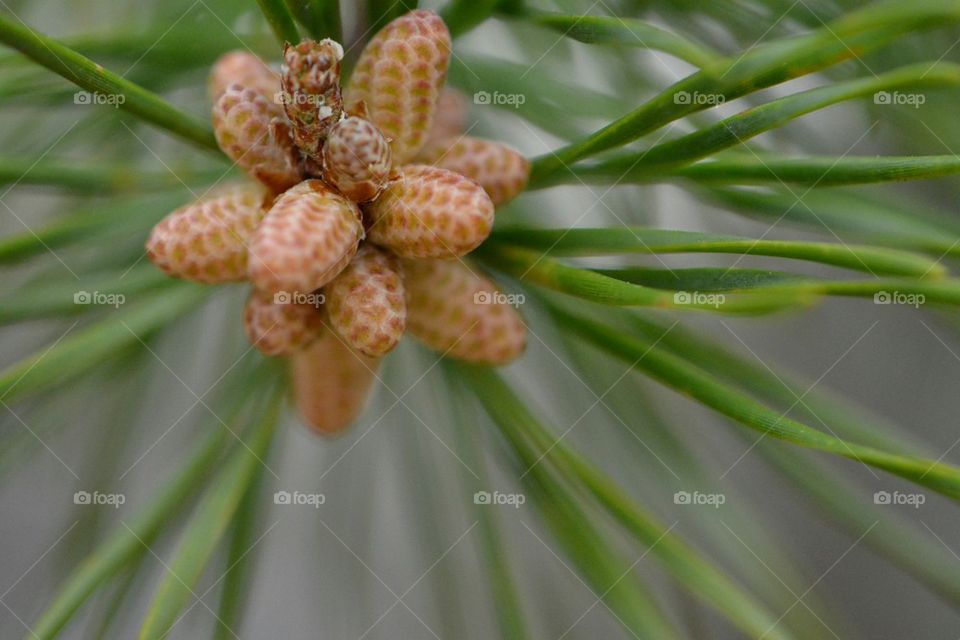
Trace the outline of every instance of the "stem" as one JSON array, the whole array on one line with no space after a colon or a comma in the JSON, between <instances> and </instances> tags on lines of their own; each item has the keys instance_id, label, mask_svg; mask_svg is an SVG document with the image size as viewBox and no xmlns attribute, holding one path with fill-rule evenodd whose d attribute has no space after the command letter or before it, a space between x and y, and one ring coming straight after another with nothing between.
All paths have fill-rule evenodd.
<instances>
[{"instance_id":1,"label":"stem","mask_svg":"<svg viewBox=\"0 0 960 640\"><path fill-rule=\"evenodd\" d=\"M18 50L35 62L42 65L87 91L111 97L119 108L202 147L219 153L219 149L210 126L184 113L155 94L123 78L53 39L41 34L5 15L0 15L0 42Z\"/></svg>"},{"instance_id":2,"label":"stem","mask_svg":"<svg viewBox=\"0 0 960 640\"><path fill-rule=\"evenodd\" d=\"M462 377L466 379L496 425L512 442L519 443L528 442L527 446L543 452L541 457L554 463L565 477L575 478L639 541L651 549L651 553L660 559L667 571L688 590L707 603L752 637L763 634L772 640L792 637L787 632L777 629L773 616L719 570L701 557L696 551L639 506L612 480L547 431L510 389L499 375L487 368L459 365L457 369Z\"/></svg>"},{"instance_id":3,"label":"stem","mask_svg":"<svg viewBox=\"0 0 960 640\"><path fill-rule=\"evenodd\" d=\"M165 326L176 318L192 310L211 293L209 288L176 283L163 290L163 295L156 295L146 302L131 307L88 327L68 333L48 349L43 349L0 371L0 400L8 404L20 396L66 381L82 373L128 346L137 344L149 334Z\"/></svg>"},{"instance_id":4,"label":"stem","mask_svg":"<svg viewBox=\"0 0 960 640\"><path fill-rule=\"evenodd\" d=\"M221 537L225 534L253 480L260 470L276 430L283 403L283 394L275 386L272 390L268 407L242 443L235 445L228 459L224 461L211 485L196 508L169 563L170 569L157 589L140 631L140 640L159 640L166 637L173 626L181 619L180 612L195 595L194 588L217 548Z\"/></svg>"},{"instance_id":5,"label":"stem","mask_svg":"<svg viewBox=\"0 0 960 640\"><path fill-rule=\"evenodd\" d=\"M296 44L300 41L300 35L295 23L294 19L283 0L256 0L263 14L267 20L279 43L282 47L285 43Z\"/></svg>"},{"instance_id":6,"label":"stem","mask_svg":"<svg viewBox=\"0 0 960 640\"><path fill-rule=\"evenodd\" d=\"M551 311L572 329L601 349L645 372L654 379L751 429L794 444L848 458L889 472L955 499L960 498L960 469L948 464L909 455L902 455L838 438L791 419L697 369L673 354L658 347L657 343L625 335L610 327L567 312L551 304Z\"/></svg>"},{"instance_id":7,"label":"stem","mask_svg":"<svg viewBox=\"0 0 960 640\"><path fill-rule=\"evenodd\" d=\"M90 555L65 579L53 600L35 624L27 640L52 640L78 609L101 584L145 550L144 544L150 542L203 481L204 477L220 455L227 440L227 429L216 422L210 429L210 433L176 475L154 496L149 505L129 519L127 526L117 526L96 550ZM248 397L249 369L245 367L230 379L242 381L242 385L232 388L225 401L231 419L238 415L244 399Z\"/></svg>"},{"instance_id":8,"label":"stem","mask_svg":"<svg viewBox=\"0 0 960 640\"><path fill-rule=\"evenodd\" d=\"M444 7L441 13L443 20L447 24L452 36L456 37L469 31L487 19L497 10L500 0L451 0Z\"/></svg>"},{"instance_id":9,"label":"stem","mask_svg":"<svg viewBox=\"0 0 960 640\"><path fill-rule=\"evenodd\" d=\"M312 38L318 40L329 38L341 43L343 38L340 14L339 0L286 0L286 5L299 23L305 28Z\"/></svg>"},{"instance_id":10,"label":"stem","mask_svg":"<svg viewBox=\"0 0 960 640\"><path fill-rule=\"evenodd\" d=\"M520 595L511 567L511 558L503 539L498 521L491 510L480 508L476 513L485 562L483 564L489 579L489 589L495 608L502 637L514 640L526 640L530 638ZM466 391L454 376L448 375L444 377L444 387L435 391L432 399L438 404L445 401L449 406L457 447L470 469L474 469L480 480L474 485L482 490L491 485L483 449L484 442L479 439L483 432L478 428L475 414L469 411L469 402ZM468 438L468 434L474 435L472 440ZM464 494L473 493L464 490Z\"/></svg>"},{"instance_id":11,"label":"stem","mask_svg":"<svg viewBox=\"0 0 960 640\"><path fill-rule=\"evenodd\" d=\"M960 173L960 157L953 155L926 156L862 157L822 157L786 158L774 156L737 155L703 162L667 172L663 175L677 176L715 184L726 183L746 184L791 183L809 187L819 187L928 179Z\"/></svg>"},{"instance_id":12,"label":"stem","mask_svg":"<svg viewBox=\"0 0 960 640\"><path fill-rule=\"evenodd\" d=\"M536 185L583 158L627 143L682 117L710 107L715 103L679 99L682 94L720 96L727 101L782 82L823 69L885 44L904 34L940 26L960 18L960 10L955 3L937 0L904 4L896 0L891 0L853 12L805 36L775 42L754 48L731 63L724 62L689 76L666 89L633 111L584 139L535 159L532 168L531 183Z\"/></svg>"},{"instance_id":13,"label":"stem","mask_svg":"<svg viewBox=\"0 0 960 640\"><path fill-rule=\"evenodd\" d=\"M667 53L696 67L702 68L715 65L721 57L719 53L671 32L639 19L601 16L562 15L549 13L533 13L528 19L534 23L551 29L579 42L590 44L610 44L648 49Z\"/></svg>"},{"instance_id":14,"label":"stem","mask_svg":"<svg viewBox=\"0 0 960 640\"><path fill-rule=\"evenodd\" d=\"M759 240L712 234L636 227L585 229L531 229L527 228L507 229L494 234L494 238L530 249L525 251L504 248L500 243L491 243L492 247L484 246L483 251L495 251L512 256L517 260L535 260L540 257L535 251L554 256L599 256L633 254L707 253L763 256L802 260L874 274L936 278L943 277L947 271L936 260L920 254L866 245L846 245L818 242Z\"/></svg>"},{"instance_id":15,"label":"stem","mask_svg":"<svg viewBox=\"0 0 960 640\"><path fill-rule=\"evenodd\" d=\"M840 82L797 93L751 108L694 132L648 148L620 155L593 165L572 167L573 172L584 177L607 176L618 181L638 181L666 174L674 175L669 169L683 166L744 142L771 129L783 126L800 117L843 102L905 87L947 86L960 84L960 66L948 63L932 65L925 63L903 67L879 76ZM547 186L548 182L542 182L533 187ZM555 179L566 179L562 174Z\"/></svg>"},{"instance_id":16,"label":"stem","mask_svg":"<svg viewBox=\"0 0 960 640\"><path fill-rule=\"evenodd\" d=\"M102 195L119 192L137 193L181 187L197 186L217 181L225 174L222 168L196 170L192 169L177 169L175 174L166 169L159 171L146 171L128 164L98 166L94 164L81 164L74 161L58 161L44 160L37 162L30 158L0 157L0 184L36 185L61 187L75 192Z\"/></svg>"}]
</instances>

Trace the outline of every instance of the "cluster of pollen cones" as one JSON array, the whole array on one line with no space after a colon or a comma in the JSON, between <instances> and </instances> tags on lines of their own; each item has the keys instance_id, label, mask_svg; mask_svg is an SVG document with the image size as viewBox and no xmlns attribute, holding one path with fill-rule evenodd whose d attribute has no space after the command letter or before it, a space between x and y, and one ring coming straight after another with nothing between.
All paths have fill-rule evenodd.
<instances>
[{"instance_id":1,"label":"cluster of pollen cones","mask_svg":"<svg viewBox=\"0 0 960 640\"><path fill-rule=\"evenodd\" d=\"M463 136L467 108L462 95L443 87L450 54L450 35L442 19L430 12L416 9L385 26L365 47L347 86L340 86L341 45L328 39L286 45L281 75L249 52L230 52L214 65L209 80L215 136L222 150L255 181L221 186L167 216L153 230L146 246L150 260L171 276L212 284L250 280L253 287L242 319L251 344L267 355L290 357L294 396L303 421L319 434L336 435L353 423L363 408L382 357L394 349L406 330L438 353L478 364L501 365L521 355L526 342L526 328L515 309L500 297L493 283L461 260L488 237L496 206L516 196L526 185L530 167L522 155L500 143Z\"/></svg>"}]
</instances>

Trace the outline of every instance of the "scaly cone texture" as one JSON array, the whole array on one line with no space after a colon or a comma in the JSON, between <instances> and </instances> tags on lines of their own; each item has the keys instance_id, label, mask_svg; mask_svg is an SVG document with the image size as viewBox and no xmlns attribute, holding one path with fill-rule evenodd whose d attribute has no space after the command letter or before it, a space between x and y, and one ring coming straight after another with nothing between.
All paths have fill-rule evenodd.
<instances>
[{"instance_id":1,"label":"scaly cone texture","mask_svg":"<svg viewBox=\"0 0 960 640\"><path fill-rule=\"evenodd\" d=\"M479 183L490 197L495 206L511 200L525 189L530 173L530 163L522 154L501 143L465 136L433 142L422 150L419 157L423 162L449 170L467 177Z\"/></svg>"},{"instance_id":2,"label":"scaly cone texture","mask_svg":"<svg viewBox=\"0 0 960 640\"><path fill-rule=\"evenodd\" d=\"M257 230L250 245L249 277L257 288L270 293L308 294L328 283L344 269L355 254L363 234L363 230L357 205L331 189L319 180L303 181L278 197Z\"/></svg>"},{"instance_id":3,"label":"scaly cone texture","mask_svg":"<svg viewBox=\"0 0 960 640\"><path fill-rule=\"evenodd\" d=\"M450 34L439 16L417 9L391 22L372 39L361 55L349 85L340 96L341 45L327 39L285 46L282 75L248 52L232 52L218 59L209 77L214 131L219 145L234 162L261 184L227 189L174 212L155 228L148 243L149 257L170 275L211 283L248 279L254 285L243 315L244 328L252 344L267 355L291 357L295 396L302 416L315 432L332 436L342 431L360 414L380 358L396 347L406 328L437 351L472 362L498 365L521 355L527 334L518 313L498 296L494 285L456 260L481 244L492 230L495 203L507 202L525 187L530 164L515 151L496 143L461 137L467 124L467 98L443 87L451 53ZM307 304L322 295L327 299L321 308Z\"/></svg>"},{"instance_id":4,"label":"scaly cone texture","mask_svg":"<svg viewBox=\"0 0 960 640\"><path fill-rule=\"evenodd\" d=\"M214 133L219 146L241 169L276 192L281 192L298 183L302 178L298 153L290 137L289 126L278 118L279 107L255 91L235 84L229 86L215 104L212 112Z\"/></svg>"},{"instance_id":5,"label":"scaly cone texture","mask_svg":"<svg viewBox=\"0 0 960 640\"><path fill-rule=\"evenodd\" d=\"M276 95L280 90L280 76L266 65L259 57L246 51L238 50L223 54L216 62L212 68L208 79L208 91L211 101L215 103L231 84L236 84L256 92L269 100L274 101Z\"/></svg>"},{"instance_id":6,"label":"scaly cone texture","mask_svg":"<svg viewBox=\"0 0 960 640\"><path fill-rule=\"evenodd\" d=\"M319 41L305 40L294 46L288 44L284 51L285 68L282 78L282 103L287 116L292 124L294 142L307 156L316 157L331 128L339 121L342 111L342 103L340 83L340 62L343 56L343 50L340 44L330 39Z\"/></svg>"},{"instance_id":7,"label":"scaly cone texture","mask_svg":"<svg viewBox=\"0 0 960 640\"><path fill-rule=\"evenodd\" d=\"M302 420L316 433L326 436L339 435L355 421L362 411L376 376L379 360L351 350L333 331L327 331L307 348L297 353L291 358L293 391L295 402Z\"/></svg>"},{"instance_id":8,"label":"scaly cone texture","mask_svg":"<svg viewBox=\"0 0 960 640\"><path fill-rule=\"evenodd\" d=\"M244 330L251 344L265 355L270 356L292 355L320 336L325 329L322 306L298 302L297 298L281 293L273 294L254 289L247 300L244 312Z\"/></svg>"},{"instance_id":9,"label":"scaly cone texture","mask_svg":"<svg viewBox=\"0 0 960 640\"><path fill-rule=\"evenodd\" d=\"M392 21L370 40L360 57L345 92L345 103L349 113L355 112L361 102L365 104L369 119L390 139L395 162L400 165L411 161L425 142L432 123L435 107L446 76L451 50L450 34L442 19L434 13L423 10L415 10Z\"/></svg>"},{"instance_id":10,"label":"scaly cone texture","mask_svg":"<svg viewBox=\"0 0 960 640\"><path fill-rule=\"evenodd\" d=\"M337 276L324 290L330 323L351 347L369 356L383 356L397 345L405 330L406 308L403 283L401 279L399 261L392 255L367 243L346 269Z\"/></svg>"},{"instance_id":11,"label":"scaly cone texture","mask_svg":"<svg viewBox=\"0 0 960 640\"><path fill-rule=\"evenodd\" d=\"M406 258L450 258L462 256L474 249L487 238L493 225L494 205L483 189L475 182L456 173L427 165L407 165L401 169L400 177L390 183L379 198L365 207L369 220L368 236L372 242L387 247L400 256Z\"/></svg>"},{"instance_id":12,"label":"scaly cone texture","mask_svg":"<svg viewBox=\"0 0 960 640\"><path fill-rule=\"evenodd\" d=\"M386 185L392 169L392 157L389 144L380 131L368 120L354 116L343 119L331 129L322 151L322 174L325 181L336 188L344 195L357 202L365 202L376 198Z\"/></svg>"},{"instance_id":13,"label":"scaly cone texture","mask_svg":"<svg viewBox=\"0 0 960 640\"><path fill-rule=\"evenodd\" d=\"M468 97L460 91L450 87L444 87L438 98L432 124L423 147L425 149L433 146L439 142L457 138L466 132L468 120ZM417 155L416 161L421 162L421 156Z\"/></svg>"},{"instance_id":14,"label":"scaly cone texture","mask_svg":"<svg viewBox=\"0 0 960 640\"><path fill-rule=\"evenodd\" d=\"M487 279L475 273L459 260L404 260L403 264L404 282L407 300L407 326L410 333L433 349L443 354L474 363L493 365L503 365L520 356L525 348L527 330L517 311L505 303L496 287Z\"/></svg>"},{"instance_id":15,"label":"scaly cone texture","mask_svg":"<svg viewBox=\"0 0 960 640\"><path fill-rule=\"evenodd\" d=\"M146 244L147 257L163 271L171 276L208 284L224 283L245 280L247 272L248 244L257 226L265 214L264 202L267 195L264 187L253 182L224 186L208 196L174 211L154 227Z\"/></svg>"}]
</instances>

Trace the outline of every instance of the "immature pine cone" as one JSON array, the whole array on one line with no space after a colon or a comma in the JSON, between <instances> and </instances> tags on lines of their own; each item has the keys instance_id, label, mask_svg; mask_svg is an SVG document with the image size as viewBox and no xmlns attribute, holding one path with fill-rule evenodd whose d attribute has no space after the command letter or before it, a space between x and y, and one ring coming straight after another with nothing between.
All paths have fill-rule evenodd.
<instances>
[{"instance_id":1,"label":"immature pine cone","mask_svg":"<svg viewBox=\"0 0 960 640\"><path fill-rule=\"evenodd\" d=\"M247 272L248 243L265 212L263 207L267 192L263 186L255 183L240 183L222 187L214 192L169 214L154 227L146 244L148 258L168 275L199 282L213 284L245 280Z\"/></svg>"},{"instance_id":2,"label":"immature pine cone","mask_svg":"<svg viewBox=\"0 0 960 640\"><path fill-rule=\"evenodd\" d=\"M245 332L252 345L267 356L277 356L290 355L301 349L320 336L325 329L322 305L303 303L285 293L269 293L254 289L247 300L244 312L244 326Z\"/></svg>"},{"instance_id":3,"label":"immature pine cone","mask_svg":"<svg viewBox=\"0 0 960 640\"><path fill-rule=\"evenodd\" d=\"M522 154L507 146L497 142L471 137L463 136L432 142L427 145L418 156L424 163L431 164L465 176L479 183L490 197L495 206L507 202L517 196L526 186L530 171L530 163Z\"/></svg>"},{"instance_id":4,"label":"immature pine cone","mask_svg":"<svg viewBox=\"0 0 960 640\"><path fill-rule=\"evenodd\" d=\"M359 251L351 263L332 281L324 289L330 323L351 347L373 357L385 355L397 345L405 329L406 309L399 262L394 256L367 243Z\"/></svg>"},{"instance_id":5,"label":"immature pine cone","mask_svg":"<svg viewBox=\"0 0 960 640\"><path fill-rule=\"evenodd\" d=\"M250 245L249 276L256 288L272 293L286 292L292 295L307 294L325 285L345 268L356 252L363 233L359 209L356 205L318 180L313 179L304 181L279 196L256 231Z\"/></svg>"},{"instance_id":6,"label":"immature pine cone","mask_svg":"<svg viewBox=\"0 0 960 640\"><path fill-rule=\"evenodd\" d=\"M292 125L295 144L307 155L317 156L330 129L339 121L342 111L340 80L340 61L344 54L340 44L330 39L320 41L304 40L296 45L286 45L284 52L285 67L282 79L283 91L280 96L287 115Z\"/></svg>"},{"instance_id":7,"label":"immature pine cone","mask_svg":"<svg viewBox=\"0 0 960 640\"><path fill-rule=\"evenodd\" d=\"M476 274L459 260L404 260L403 264L404 282L407 300L407 326L410 333L433 349L443 354L471 362L492 365L503 365L520 356L526 345L526 328L518 312L504 301L495 286L487 279Z\"/></svg>"},{"instance_id":8,"label":"immature pine cone","mask_svg":"<svg viewBox=\"0 0 960 640\"><path fill-rule=\"evenodd\" d=\"M361 101L365 104L369 118L390 141L395 163L399 166L412 160L425 141L432 122L437 99L445 80L451 51L450 34L442 19L431 11L415 10L392 21L373 37L362 52L345 91L345 102L348 112L355 113Z\"/></svg>"},{"instance_id":9,"label":"immature pine cone","mask_svg":"<svg viewBox=\"0 0 960 640\"><path fill-rule=\"evenodd\" d=\"M277 106L255 91L235 84L228 87L215 104L213 110L213 128L219 146L240 168L276 192L283 191L297 183L302 179L298 154L290 137L288 125L280 120Z\"/></svg>"},{"instance_id":10,"label":"immature pine cone","mask_svg":"<svg viewBox=\"0 0 960 640\"><path fill-rule=\"evenodd\" d=\"M352 350L333 331L327 331L307 348L294 354L291 359L293 391L296 405L303 421L316 433L327 436L339 435L355 421L362 411L376 376L379 360L365 356Z\"/></svg>"},{"instance_id":11,"label":"immature pine cone","mask_svg":"<svg viewBox=\"0 0 960 640\"><path fill-rule=\"evenodd\" d=\"M223 54L215 63L211 70L208 80L208 91L212 102L216 102L231 84L238 84L247 89L251 89L271 101L280 88L280 76L266 65L260 58L253 54L242 50L237 50Z\"/></svg>"},{"instance_id":12,"label":"immature pine cone","mask_svg":"<svg viewBox=\"0 0 960 640\"><path fill-rule=\"evenodd\" d=\"M390 182L378 199L364 207L371 223L368 232L371 242L387 247L400 256L406 258L452 258L467 254L485 240L491 231L494 215L494 205L481 187L470 179L450 171L426 165L408 165L403 167L399 178Z\"/></svg>"},{"instance_id":13,"label":"immature pine cone","mask_svg":"<svg viewBox=\"0 0 960 640\"><path fill-rule=\"evenodd\" d=\"M386 185L392 168L392 158L389 144L382 134L372 123L362 118L353 116L344 118L331 129L322 150L322 170L325 181L339 190L343 195L357 202L365 202L376 198Z\"/></svg>"}]
</instances>

